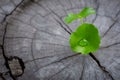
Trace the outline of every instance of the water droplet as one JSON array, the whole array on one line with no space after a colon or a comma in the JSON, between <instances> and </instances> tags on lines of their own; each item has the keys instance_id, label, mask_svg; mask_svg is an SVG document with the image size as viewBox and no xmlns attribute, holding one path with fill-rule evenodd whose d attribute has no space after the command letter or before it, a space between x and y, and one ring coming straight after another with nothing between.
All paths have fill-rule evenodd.
<instances>
[{"instance_id":1,"label":"water droplet","mask_svg":"<svg viewBox=\"0 0 120 80\"><path fill-rule=\"evenodd\" d=\"M80 46L84 47L88 45L88 41L85 39L81 39L78 43Z\"/></svg>"}]
</instances>

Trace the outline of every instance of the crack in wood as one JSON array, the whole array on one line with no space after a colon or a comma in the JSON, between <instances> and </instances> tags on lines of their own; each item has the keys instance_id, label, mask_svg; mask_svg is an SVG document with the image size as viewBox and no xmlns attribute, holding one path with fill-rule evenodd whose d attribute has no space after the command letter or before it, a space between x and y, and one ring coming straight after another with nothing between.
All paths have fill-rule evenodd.
<instances>
[{"instance_id":1,"label":"crack in wood","mask_svg":"<svg viewBox=\"0 0 120 80\"><path fill-rule=\"evenodd\" d=\"M106 71L105 67L101 65L98 59L91 53L90 52L90 56L95 60L93 61L97 61L96 62L101 69L106 73L114 80L110 73L107 71ZM5 54L4 48L4 41L6 32L6 28L5 26L5 31L3 37L3 44L1 45L0 45L2 49L3 54L5 59L7 60L7 58ZM66 59L77 55L79 54L73 54L75 55L68 56L64 58L63 58L58 61L53 62L47 65L45 66L47 66L54 63L59 62L63 61L61 60L66 60ZM22 2L18 5L17 6L10 14L6 15L6 16L2 22L5 22L7 17L13 13L19 5L21 5ZM112 25L113 27L116 22L115 21L105 33L103 37L107 34L112 27ZM63 30L65 28L67 30L62 24L59 20L56 19L60 26L62 25ZM105 47L103 48L107 48L111 46L119 44L120 43L115 43L113 44ZM70 34L71 34L69 31L67 32ZM23 1L25 0L21 0ZM120 12L120 11L119 10L119 12ZM119 14L119 13L118 12L118 14ZM117 15L117 14L116 13L116 15Z\"/></svg>"},{"instance_id":2,"label":"crack in wood","mask_svg":"<svg viewBox=\"0 0 120 80\"><path fill-rule=\"evenodd\" d=\"M62 24L63 23L61 23L56 19L54 18L57 22L65 31L71 35L71 32L68 31Z\"/></svg>"},{"instance_id":3,"label":"crack in wood","mask_svg":"<svg viewBox=\"0 0 120 80\"><path fill-rule=\"evenodd\" d=\"M3 35L1 48L2 50L2 54L5 60L5 63L6 69L7 67L9 71L7 72L11 75L10 76L13 80L17 80L16 79L11 73L10 68L8 68L8 57L5 55L4 42L5 44L5 38L7 30L8 23L5 23L5 26ZM25 1L23 0L17 5L16 6L9 14L6 14L4 18L1 22L1 24L4 24L5 20L6 22L7 17L13 14L13 12L15 12L18 7ZM7 80L2 76L1 76L3 80Z\"/></svg>"},{"instance_id":4,"label":"crack in wood","mask_svg":"<svg viewBox=\"0 0 120 80\"><path fill-rule=\"evenodd\" d=\"M8 24L6 23L4 30L3 38L2 42L3 41L1 48L2 50L2 54L5 60L5 61L6 68L9 68L7 67L8 63L8 58L5 54L4 44L5 42L4 43L5 39L5 38L7 27ZM10 75L13 80L17 80L11 75L10 71L9 73Z\"/></svg>"},{"instance_id":5,"label":"crack in wood","mask_svg":"<svg viewBox=\"0 0 120 80\"><path fill-rule=\"evenodd\" d=\"M61 26L66 31L67 30L67 32L72 33L73 32L72 29L67 24L64 23L64 21L61 19L62 18L51 9L49 7L48 8L51 11L52 14L54 14L59 19L58 21L56 18L54 18ZM63 25L64 24L67 28L66 28ZM63 22L61 23L61 22ZM67 29L68 28L68 30ZM63 24L62 24L63 23ZM69 30L69 31L68 31Z\"/></svg>"},{"instance_id":6,"label":"crack in wood","mask_svg":"<svg viewBox=\"0 0 120 80\"><path fill-rule=\"evenodd\" d=\"M101 65L100 61L95 57L96 56L91 53L89 54L92 58L97 64L103 72L107 74L112 80L115 80L111 74L107 71L105 67Z\"/></svg>"},{"instance_id":7,"label":"crack in wood","mask_svg":"<svg viewBox=\"0 0 120 80\"><path fill-rule=\"evenodd\" d=\"M0 73L0 78L2 78L2 80L6 80L3 75L3 73Z\"/></svg>"},{"instance_id":8,"label":"crack in wood","mask_svg":"<svg viewBox=\"0 0 120 80\"><path fill-rule=\"evenodd\" d=\"M1 22L2 23L6 21L7 17L13 14L13 12L15 12L18 7L25 1L23 0L17 5L16 6L9 14L6 14L4 18Z\"/></svg>"},{"instance_id":9,"label":"crack in wood","mask_svg":"<svg viewBox=\"0 0 120 80\"><path fill-rule=\"evenodd\" d=\"M8 58L7 59L7 63L5 64L6 66L9 70L10 75L14 78L12 79L17 79L17 77L19 77L23 75L25 67L24 63L22 59L16 56L12 56Z\"/></svg>"},{"instance_id":10,"label":"crack in wood","mask_svg":"<svg viewBox=\"0 0 120 80\"><path fill-rule=\"evenodd\" d=\"M3 56L5 60L5 65L6 67L9 71L10 76L13 80L17 80L16 79L11 73L10 68L8 68L8 64L9 66L8 62L8 58L5 54L4 44L5 42L5 36L7 31L7 27L8 23L7 22L4 29L3 40L2 39L3 42L1 47Z\"/></svg>"}]
</instances>

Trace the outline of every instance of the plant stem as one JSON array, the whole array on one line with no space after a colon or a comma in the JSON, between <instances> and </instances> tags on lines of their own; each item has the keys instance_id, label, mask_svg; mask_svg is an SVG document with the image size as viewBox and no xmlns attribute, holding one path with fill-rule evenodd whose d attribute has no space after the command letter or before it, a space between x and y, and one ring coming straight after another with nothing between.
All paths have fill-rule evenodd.
<instances>
[{"instance_id":1,"label":"plant stem","mask_svg":"<svg viewBox=\"0 0 120 80\"><path fill-rule=\"evenodd\" d=\"M80 18L80 19L81 24L85 23L84 22L82 18Z\"/></svg>"}]
</instances>

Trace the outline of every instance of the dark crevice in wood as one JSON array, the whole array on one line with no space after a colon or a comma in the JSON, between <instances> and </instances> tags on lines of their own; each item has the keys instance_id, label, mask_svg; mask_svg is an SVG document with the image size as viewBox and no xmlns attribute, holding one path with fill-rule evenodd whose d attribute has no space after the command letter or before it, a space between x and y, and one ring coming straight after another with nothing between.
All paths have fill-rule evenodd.
<instances>
[{"instance_id":1,"label":"dark crevice in wood","mask_svg":"<svg viewBox=\"0 0 120 80\"><path fill-rule=\"evenodd\" d=\"M70 34L72 33L68 31L60 22L61 21L59 21L56 19L55 19L60 26L68 33Z\"/></svg>"},{"instance_id":2,"label":"dark crevice in wood","mask_svg":"<svg viewBox=\"0 0 120 80\"><path fill-rule=\"evenodd\" d=\"M7 27L8 24L6 23L4 30L3 38L2 42L3 40L3 42L1 47L3 56L5 60L5 64L6 68L8 68L9 71L10 69L6 66L10 65L8 63L8 58L5 54L4 44L5 42L5 38ZM17 79L13 78L15 77L11 75L10 70L9 73L12 79L15 80Z\"/></svg>"},{"instance_id":3,"label":"dark crevice in wood","mask_svg":"<svg viewBox=\"0 0 120 80\"><path fill-rule=\"evenodd\" d=\"M10 77L14 80L16 80L16 76L15 78L11 73L11 71L9 67L9 62L8 64L9 59L5 54L4 43L5 45L5 36L7 31L7 27L8 23L7 22L4 29L3 40L2 39L3 42L1 47L3 56L5 60L5 65L6 67L9 71ZM24 66L23 63L21 67Z\"/></svg>"},{"instance_id":4,"label":"dark crevice in wood","mask_svg":"<svg viewBox=\"0 0 120 80\"><path fill-rule=\"evenodd\" d=\"M6 80L3 75L3 73L0 73L0 77L2 80Z\"/></svg>"},{"instance_id":5,"label":"dark crevice in wood","mask_svg":"<svg viewBox=\"0 0 120 80\"><path fill-rule=\"evenodd\" d=\"M6 67L9 71L8 72L10 76L13 80L16 80L16 76L15 78L11 73L11 71L9 67L9 62L8 64L9 59L5 54L5 49L4 48L5 44L4 46L5 42L5 38L7 30L8 23L5 23L4 33L3 34L2 43L1 47L2 51L2 54L5 60L5 65ZM13 12L15 12L18 7L25 1L23 0L17 5L16 6L10 13L5 15L4 19L2 20L1 24L4 24L4 22L6 22L7 17L13 14ZM19 63L22 64L19 66L23 67L24 66L24 62L23 64ZM3 80L6 80L4 79L6 78L2 77ZM20 60L22 60L21 58Z\"/></svg>"},{"instance_id":6,"label":"dark crevice in wood","mask_svg":"<svg viewBox=\"0 0 120 80\"><path fill-rule=\"evenodd\" d=\"M7 17L13 14L13 12L15 12L18 7L25 1L23 0L17 5L16 6L9 14L6 14L4 18L1 22L2 23L6 21Z\"/></svg>"},{"instance_id":7,"label":"dark crevice in wood","mask_svg":"<svg viewBox=\"0 0 120 80\"><path fill-rule=\"evenodd\" d=\"M16 56L9 56L11 57L7 58L6 65L5 63L6 66L9 70L10 75L14 80L18 79L16 78L19 77L23 75L25 67L24 63L22 59ZM13 75L12 72L15 72L17 67L19 67L20 66L21 68L22 69L18 69L22 71L22 73ZM11 67L9 62L11 62L13 66L14 64L15 66L14 67L14 71L11 70ZM18 63L13 63L13 60L18 60ZM15 64L19 64L19 66L18 65L16 66ZM12 68L13 68L13 67L12 66Z\"/></svg>"},{"instance_id":8,"label":"dark crevice in wood","mask_svg":"<svg viewBox=\"0 0 120 80\"><path fill-rule=\"evenodd\" d=\"M67 32L72 33L73 32L72 29L68 25L64 23L64 21L61 19L61 17L57 14L52 9L48 7L48 8L52 12L52 14L54 14L59 20L56 19L56 18L54 18L57 22L59 22L60 25L62 25L61 27L62 27L63 29L65 29L65 32L67 30ZM64 27L62 24L63 23L67 28ZM60 22L60 21L62 21ZM63 22L61 23L61 22ZM68 29L68 30L67 30ZM69 31L68 31L69 30Z\"/></svg>"},{"instance_id":9,"label":"dark crevice in wood","mask_svg":"<svg viewBox=\"0 0 120 80\"><path fill-rule=\"evenodd\" d=\"M2 45L0 44L1 49L2 47Z\"/></svg>"},{"instance_id":10,"label":"dark crevice in wood","mask_svg":"<svg viewBox=\"0 0 120 80\"><path fill-rule=\"evenodd\" d=\"M102 66L98 59L91 53L89 54L92 58L97 64L103 72L107 74L112 80L115 80L112 75L108 72L104 66Z\"/></svg>"},{"instance_id":11,"label":"dark crevice in wood","mask_svg":"<svg viewBox=\"0 0 120 80\"><path fill-rule=\"evenodd\" d=\"M71 28L61 19L60 19L65 26L69 29L71 33L73 32Z\"/></svg>"},{"instance_id":12,"label":"dark crevice in wood","mask_svg":"<svg viewBox=\"0 0 120 80\"><path fill-rule=\"evenodd\" d=\"M114 80L112 76L110 74L108 71L106 71L105 67L102 66L97 58L91 53L90 54L90 55L96 62L101 69L110 76L111 76L112 79ZM4 51L4 41L5 37L3 39L3 45L0 45L2 49L3 55L6 61L7 61L7 58ZM68 58L78 55L79 54L75 54L61 59L58 61L56 61L50 64L52 64L58 62L59 62ZM64 27L60 21L56 20L62 28L70 34L72 33L70 32ZM7 17L8 16L12 14L14 11L14 10L8 15L7 14L5 18L4 18L3 22L5 22ZM108 30L104 35L106 35L108 32L110 28L111 30L112 25ZM116 44L113 44L106 47L110 47L110 46L118 44L117 42ZM4 35L5 36L6 32L6 30ZM23 0L23 1L24 1L25 0ZM19 5L18 4L18 6L19 6ZM17 7L16 6L16 8L17 8ZM119 12L120 12L120 11L119 10ZM114 27L114 24L113 25ZM82 72L82 74L83 74L83 73ZM4 80L4 79L3 78L3 80Z\"/></svg>"},{"instance_id":13,"label":"dark crevice in wood","mask_svg":"<svg viewBox=\"0 0 120 80\"><path fill-rule=\"evenodd\" d=\"M7 72L0 72L0 80L3 79L1 80L6 80L6 77L5 76L9 75L9 71L5 71Z\"/></svg>"},{"instance_id":14,"label":"dark crevice in wood","mask_svg":"<svg viewBox=\"0 0 120 80\"><path fill-rule=\"evenodd\" d=\"M68 27L71 32L72 32L72 29L65 23L64 22L62 19L64 17L66 17L67 13L67 11L74 9L78 9L83 8L85 7L81 7L77 6L79 7L74 7L67 9L63 9L65 13L65 15L61 16L59 16L57 15L62 22L63 22L66 27ZM51 12L47 10L47 8L46 8L39 3L37 2L35 2L33 3L39 6L45 10L49 12L45 15L41 17L46 17L50 15L51 13L52 15L52 10ZM57 1L62 5L59 0ZM55 11L57 10L54 10L55 15L56 14ZM62 7L64 8L64 4ZM52 9L50 9L50 10L51 10ZM41 16L41 15L40 14L40 16ZM48 9L49 9L49 8L48 8Z\"/></svg>"}]
</instances>

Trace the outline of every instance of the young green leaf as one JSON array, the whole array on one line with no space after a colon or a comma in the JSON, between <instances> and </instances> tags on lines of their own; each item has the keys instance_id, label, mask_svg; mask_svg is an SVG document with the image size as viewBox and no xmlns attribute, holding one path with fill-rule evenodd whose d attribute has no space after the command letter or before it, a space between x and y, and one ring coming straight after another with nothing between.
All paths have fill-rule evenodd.
<instances>
[{"instance_id":1,"label":"young green leaf","mask_svg":"<svg viewBox=\"0 0 120 80\"><path fill-rule=\"evenodd\" d=\"M64 18L64 21L69 24L70 23L75 20L78 19L78 15L76 14L71 13L69 14L68 15L68 16Z\"/></svg>"},{"instance_id":2,"label":"young green leaf","mask_svg":"<svg viewBox=\"0 0 120 80\"><path fill-rule=\"evenodd\" d=\"M95 14L96 13L94 9L89 7L84 8L79 14L78 14L80 18L84 18L92 14Z\"/></svg>"},{"instance_id":3,"label":"young green leaf","mask_svg":"<svg viewBox=\"0 0 120 80\"><path fill-rule=\"evenodd\" d=\"M100 36L98 32L98 29L92 24L84 23L83 18L85 18L90 15L93 14L95 14L95 10L93 8L87 7L83 9L80 13L76 14L70 14L63 20L67 23L70 23L75 20L77 19L81 19L80 20L82 24L82 25L79 26L76 30L76 31L71 34L69 42L70 42L70 46L73 51L79 53L86 54L90 54L88 53L94 52L99 48L100 42Z\"/></svg>"},{"instance_id":4,"label":"young green leaf","mask_svg":"<svg viewBox=\"0 0 120 80\"><path fill-rule=\"evenodd\" d=\"M94 52L99 48L100 42L100 38L97 28L92 24L84 23L78 27L75 32L72 33L70 37L70 43L71 49L75 52L85 54L89 54L90 52Z\"/></svg>"}]
</instances>

